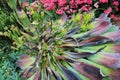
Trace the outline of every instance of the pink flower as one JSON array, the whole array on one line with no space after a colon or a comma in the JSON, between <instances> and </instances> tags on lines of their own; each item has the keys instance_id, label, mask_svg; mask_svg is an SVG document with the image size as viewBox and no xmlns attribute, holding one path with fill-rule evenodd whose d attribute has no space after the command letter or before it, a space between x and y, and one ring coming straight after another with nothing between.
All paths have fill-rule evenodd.
<instances>
[{"instance_id":1,"label":"pink flower","mask_svg":"<svg viewBox=\"0 0 120 80\"><path fill-rule=\"evenodd\" d=\"M119 6L119 2L118 1L114 1L113 4L115 6Z\"/></svg>"},{"instance_id":2,"label":"pink flower","mask_svg":"<svg viewBox=\"0 0 120 80\"><path fill-rule=\"evenodd\" d=\"M56 11L56 14L62 15L64 13L63 9L60 9Z\"/></svg>"},{"instance_id":3,"label":"pink flower","mask_svg":"<svg viewBox=\"0 0 120 80\"><path fill-rule=\"evenodd\" d=\"M106 10L103 10L105 11L103 12L108 14L112 12L112 8L110 7Z\"/></svg>"},{"instance_id":4,"label":"pink flower","mask_svg":"<svg viewBox=\"0 0 120 80\"><path fill-rule=\"evenodd\" d=\"M82 6L81 9L83 11L88 11L87 7L86 6Z\"/></svg>"},{"instance_id":5,"label":"pink flower","mask_svg":"<svg viewBox=\"0 0 120 80\"><path fill-rule=\"evenodd\" d=\"M68 10L69 8L68 4L65 8L64 6L64 10Z\"/></svg>"},{"instance_id":6,"label":"pink flower","mask_svg":"<svg viewBox=\"0 0 120 80\"><path fill-rule=\"evenodd\" d=\"M108 0L99 0L101 4L102 3L108 3Z\"/></svg>"},{"instance_id":7,"label":"pink flower","mask_svg":"<svg viewBox=\"0 0 120 80\"><path fill-rule=\"evenodd\" d=\"M47 10L54 10L56 8L55 4L51 2L52 3L45 3L44 6L46 9Z\"/></svg>"},{"instance_id":8,"label":"pink flower","mask_svg":"<svg viewBox=\"0 0 120 80\"><path fill-rule=\"evenodd\" d=\"M115 11L119 11L118 7L115 7Z\"/></svg>"},{"instance_id":9,"label":"pink flower","mask_svg":"<svg viewBox=\"0 0 120 80\"><path fill-rule=\"evenodd\" d=\"M76 0L77 5L78 4L80 4L84 3L84 1L78 0Z\"/></svg>"},{"instance_id":10,"label":"pink flower","mask_svg":"<svg viewBox=\"0 0 120 80\"><path fill-rule=\"evenodd\" d=\"M92 9L91 5L89 8L88 6L88 10L91 11Z\"/></svg>"},{"instance_id":11,"label":"pink flower","mask_svg":"<svg viewBox=\"0 0 120 80\"><path fill-rule=\"evenodd\" d=\"M75 2L76 1L72 0L68 3L70 4L74 4Z\"/></svg>"},{"instance_id":12,"label":"pink flower","mask_svg":"<svg viewBox=\"0 0 120 80\"><path fill-rule=\"evenodd\" d=\"M76 4L72 4L71 3L70 8L78 8L78 5Z\"/></svg>"},{"instance_id":13,"label":"pink flower","mask_svg":"<svg viewBox=\"0 0 120 80\"><path fill-rule=\"evenodd\" d=\"M74 13L75 13L78 11L76 10L71 11Z\"/></svg>"},{"instance_id":14,"label":"pink flower","mask_svg":"<svg viewBox=\"0 0 120 80\"><path fill-rule=\"evenodd\" d=\"M28 6L28 2L23 2L22 7L22 8L26 8L24 7Z\"/></svg>"},{"instance_id":15,"label":"pink flower","mask_svg":"<svg viewBox=\"0 0 120 80\"><path fill-rule=\"evenodd\" d=\"M69 10L68 9L67 14L71 14L71 11Z\"/></svg>"},{"instance_id":16,"label":"pink flower","mask_svg":"<svg viewBox=\"0 0 120 80\"><path fill-rule=\"evenodd\" d=\"M68 2L66 0L58 0L58 6L63 6Z\"/></svg>"},{"instance_id":17,"label":"pink flower","mask_svg":"<svg viewBox=\"0 0 120 80\"><path fill-rule=\"evenodd\" d=\"M87 4L92 4L92 0L87 0Z\"/></svg>"}]
</instances>

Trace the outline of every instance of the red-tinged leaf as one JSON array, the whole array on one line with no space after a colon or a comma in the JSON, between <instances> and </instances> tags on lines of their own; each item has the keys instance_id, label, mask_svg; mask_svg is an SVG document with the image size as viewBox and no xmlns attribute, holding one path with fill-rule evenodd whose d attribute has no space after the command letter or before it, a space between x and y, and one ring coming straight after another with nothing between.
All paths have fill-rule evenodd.
<instances>
[{"instance_id":1,"label":"red-tinged leaf","mask_svg":"<svg viewBox=\"0 0 120 80\"><path fill-rule=\"evenodd\" d=\"M89 33L86 34L98 35L102 34L108 30L111 26L111 23L107 21L102 21L101 23L94 28L87 32Z\"/></svg>"},{"instance_id":2,"label":"red-tinged leaf","mask_svg":"<svg viewBox=\"0 0 120 80\"><path fill-rule=\"evenodd\" d=\"M82 46L92 45L96 45L104 43L109 41L111 40L103 36L93 36L85 40L81 41L79 45Z\"/></svg>"},{"instance_id":3,"label":"red-tinged leaf","mask_svg":"<svg viewBox=\"0 0 120 80\"><path fill-rule=\"evenodd\" d=\"M91 79L89 80L102 80L103 77L102 76L100 73L100 69L96 67L89 64L87 64L83 62L81 63L75 63L74 66L76 70L85 76L89 78Z\"/></svg>"},{"instance_id":4,"label":"red-tinged leaf","mask_svg":"<svg viewBox=\"0 0 120 80\"><path fill-rule=\"evenodd\" d=\"M117 32L112 32L105 36L112 40L115 41L120 41L120 31L115 31Z\"/></svg>"},{"instance_id":5,"label":"red-tinged leaf","mask_svg":"<svg viewBox=\"0 0 120 80\"><path fill-rule=\"evenodd\" d=\"M64 73L66 78L68 79L66 80L82 80L77 76L78 75L68 69L64 67L61 65L60 66L61 68Z\"/></svg>"},{"instance_id":6,"label":"red-tinged leaf","mask_svg":"<svg viewBox=\"0 0 120 80\"><path fill-rule=\"evenodd\" d=\"M104 13L103 13L95 20L102 22L100 21L105 21L107 18L108 14Z\"/></svg>"},{"instance_id":7,"label":"red-tinged leaf","mask_svg":"<svg viewBox=\"0 0 120 80\"><path fill-rule=\"evenodd\" d=\"M78 32L79 28L80 27L76 27L74 28L67 33L66 36L67 37L69 37L73 35Z\"/></svg>"},{"instance_id":8,"label":"red-tinged leaf","mask_svg":"<svg viewBox=\"0 0 120 80\"><path fill-rule=\"evenodd\" d=\"M47 78L47 74L45 69L43 75L44 73L44 80L49 80Z\"/></svg>"},{"instance_id":9,"label":"red-tinged leaf","mask_svg":"<svg viewBox=\"0 0 120 80\"><path fill-rule=\"evenodd\" d=\"M93 53L87 52L78 53L72 52L65 52L65 55L66 53L69 57L74 58L83 58L88 57L92 55L93 55Z\"/></svg>"},{"instance_id":10,"label":"red-tinged leaf","mask_svg":"<svg viewBox=\"0 0 120 80\"><path fill-rule=\"evenodd\" d=\"M40 73L39 69L38 69L34 77L34 80L40 80Z\"/></svg>"},{"instance_id":11,"label":"red-tinged leaf","mask_svg":"<svg viewBox=\"0 0 120 80\"><path fill-rule=\"evenodd\" d=\"M76 62L72 59L68 58L67 58L63 56L55 56L59 59L65 61L72 63Z\"/></svg>"},{"instance_id":12,"label":"red-tinged leaf","mask_svg":"<svg viewBox=\"0 0 120 80\"><path fill-rule=\"evenodd\" d=\"M112 70L112 72L111 72L110 76L112 79L113 80L120 80L120 70Z\"/></svg>"},{"instance_id":13,"label":"red-tinged leaf","mask_svg":"<svg viewBox=\"0 0 120 80\"><path fill-rule=\"evenodd\" d=\"M56 78L56 80L62 80L62 77L54 70L51 71L54 73L54 74Z\"/></svg>"},{"instance_id":14,"label":"red-tinged leaf","mask_svg":"<svg viewBox=\"0 0 120 80\"><path fill-rule=\"evenodd\" d=\"M32 68L34 67L30 68L28 72L27 77L28 78L37 73L38 69L39 68Z\"/></svg>"},{"instance_id":15,"label":"red-tinged leaf","mask_svg":"<svg viewBox=\"0 0 120 80\"><path fill-rule=\"evenodd\" d=\"M118 69L120 69L120 54L118 53L112 53L114 54L110 53L103 53L105 54L101 54L99 59L95 61L97 61L99 63L111 68Z\"/></svg>"},{"instance_id":16,"label":"red-tinged leaf","mask_svg":"<svg viewBox=\"0 0 120 80\"><path fill-rule=\"evenodd\" d=\"M34 68L30 67L24 70L23 71L20 76L23 78L29 78L35 74L36 72L36 68Z\"/></svg>"},{"instance_id":17,"label":"red-tinged leaf","mask_svg":"<svg viewBox=\"0 0 120 80\"><path fill-rule=\"evenodd\" d=\"M30 69L31 68L26 68L28 69L23 70L20 75L22 78L27 78L27 75Z\"/></svg>"},{"instance_id":18,"label":"red-tinged leaf","mask_svg":"<svg viewBox=\"0 0 120 80\"><path fill-rule=\"evenodd\" d=\"M120 44L115 44L113 47L113 49L116 53L120 53Z\"/></svg>"},{"instance_id":19,"label":"red-tinged leaf","mask_svg":"<svg viewBox=\"0 0 120 80\"><path fill-rule=\"evenodd\" d=\"M16 62L17 66L21 68L22 69L24 69L28 67L34 63L35 59L34 58L29 56L30 55L25 55L21 56L19 60Z\"/></svg>"},{"instance_id":20,"label":"red-tinged leaf","mask_svg":"<svg viewBox=\"0 0 120 80\"><path fill-rule=\"evenodd\" d=\"M82 53L76 52L65 52L65 55L66 53L69 57L74 58L86 58L91 56L99 52L105 48L107 46L105 46L101 48L97 50L97 51L93 53L89 52L80 52Z\"/></svg>"},{"instance_id":21,"label":"red-tinged leaf","mask_svg":"<svg viewBox=\"0 0 120 80\"><path fill-rule=\"evenodd\" d=\"M20 59L28 59L29 57L29 55L25 54L21 56Z\"/></svg>"},{"instance_id":22,"label":"red-tinged leaf","mask_svg":"<svg viewBox=\"0 0 120 80\"><path fill-rule=\"evenodd\" d=\"M66 14L64 13L61 18L62 19L62 23L61 26L63 26L67 20L68 18Z\"/></svg>"}]
</instances>

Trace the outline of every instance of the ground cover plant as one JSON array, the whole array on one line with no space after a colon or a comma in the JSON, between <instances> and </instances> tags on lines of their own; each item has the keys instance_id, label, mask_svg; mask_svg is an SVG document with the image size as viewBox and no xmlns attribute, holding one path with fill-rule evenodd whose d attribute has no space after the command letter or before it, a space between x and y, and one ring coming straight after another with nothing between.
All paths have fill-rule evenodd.
<instances>
[{"instance_id":1,"label":"ground cover plant","mask_svg":"<svg viewBox=\"0 0 120 80\"><path fill-rule=\"evenodd\" d=\"M20 4L21 3L17 0L7 0L6 4L11 8L14 19L16 22L9 25L9 28L1 28L5 30L0 32L0 39L1 37L0 44L0 53L3 57L0 57L2 60L0 64L2 67L0 70L2 72L0 75L2 80L25 80L23 79L32 80L119 80L120 76L120 70L119 72L120 64L120 53L120 49L119 51L120 45L120 34L119 27L112 24L110 20L111 20L108 16L110 11L101 14L101 16L97 18L94 17L94 11L91 11L83 13L79 12L71 17L71 19L68 17L66 13L63 13L61 18L57 19L56 20L51 17L51 13L48 12L44 10L42 11L35 11L28 7L27 9L23 9ZM5 54L4 56L2 55Z\"/></svg>"}]
</instances>

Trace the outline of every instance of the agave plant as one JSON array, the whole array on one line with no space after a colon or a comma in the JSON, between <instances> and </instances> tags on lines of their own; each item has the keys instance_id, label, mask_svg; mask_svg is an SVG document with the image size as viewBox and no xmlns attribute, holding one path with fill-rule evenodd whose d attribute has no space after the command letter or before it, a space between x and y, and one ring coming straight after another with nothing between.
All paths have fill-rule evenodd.
<instances>
[{"instance_id":1,"label":"agave plant","mask_svg":"<svg viewBox=\"0 0 120 80\"><path fill-rule=\"evenodd\" d=\"M63 17L59 20L53 21L52 20L48 22L44 19L43 18L42 23L39 23L33 24L33 20L31 24L30 22L29 25L24 26L25 21L23 24L21 17L22 15L17 14L16 9L15 14L16 15L18 22L23 28L22 30L18 28L20 36L23 36L24 43L22 44L27 47L26 52L26 54L22 55L16 63L17 66L23 70L20 75L21 77L26 78L30 80L103 80L119 80L120 78L120 69L119 71L120 65L120 49L119 51L120 46L119 41L120 43L120 34L119 27L112 25L109 18L106 16L109 14L104 13L98 18L92 22L96 25L89 30L85 32L81 32L81 28L80 24L85 23L84 20L84 15L81 14L76 16L80 17L78 18L73 17L70 21L64 13ZM28 20L27 16L23 18L28 21ZM22 11L23 13L23 10L19 10ZM91 21L88 22L91 23ZM40 28L37 27L39 26Z\"/></svg>"}]
</instances>

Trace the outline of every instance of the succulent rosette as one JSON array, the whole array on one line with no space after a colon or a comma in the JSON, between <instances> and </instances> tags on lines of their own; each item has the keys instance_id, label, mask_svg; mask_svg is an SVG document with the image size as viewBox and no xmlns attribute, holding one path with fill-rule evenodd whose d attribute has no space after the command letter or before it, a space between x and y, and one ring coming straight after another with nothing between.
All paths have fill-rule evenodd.
<instances>
[{"instance_id":1,"label":"succulent rosette","mask_svg":"<svg viewBox=\"0 0 120 80\"><path fill-rule=\"evenodd\" d=\"M87 16L79 13L78 14L73 16L70 20L67 18L66 14L63 14L62 18L58 20L52 21L54 20L41 19L42 23L39 23L39 21L36 21L38 23L34 23L35 21L31 20L28 26L23 22L22 21L23 18L28 21L29 19L28 17L22 14L23 15L20 15L16 13L16 18L20 24L23 28L23 29L19 31L20 36L21 36L25 37L23 38L24 42L23 45L26 46L26 54L21 56L17 62L16 63L19 68L23 69L22 74L21 72L21 77L26 78L32 80L103 80L119 80L120 78L120 49L119 51L120 45L120 31L118 26L111 25L110 18L106 17L109 15L107 13L103 13L100 17L96 19L92 18L89 21L85 20ZM87 24L88 28L91 22L94 25L85 31L82 32L82 29L86 27L80 27L86 24L85 23L89 24L88 26ZM87 19L89 19L88 16Z\"/></svg>"}]
</instances>

